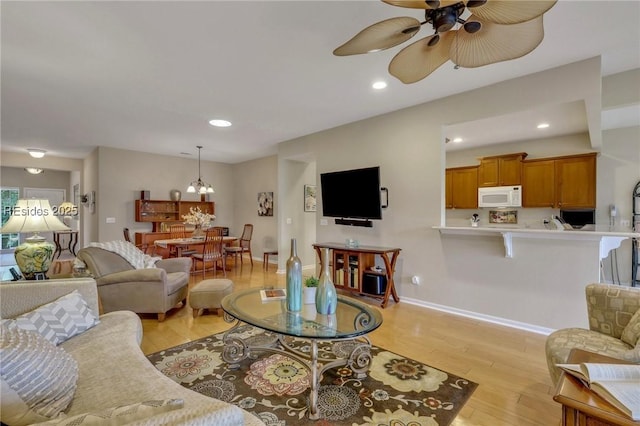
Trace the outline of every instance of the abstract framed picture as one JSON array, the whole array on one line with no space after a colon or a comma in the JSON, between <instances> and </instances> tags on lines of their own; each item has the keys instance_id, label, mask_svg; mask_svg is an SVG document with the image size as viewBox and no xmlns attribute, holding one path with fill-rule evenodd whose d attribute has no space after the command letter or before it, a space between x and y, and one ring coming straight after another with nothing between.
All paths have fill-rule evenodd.
<instances>
[{"instance_id":1,"label":"abstract framed picture","mask_svg":"<svg viewBox=\"0 0 640 426\"><path fill-rule=\"evenodd\" d=\"M316 212L316 193L317 189L316 185L304 185L304 212Z\"/></svg>"},{"instance_id":2,"label":"abstract framed picture","mask_svg":"<svg viewBox=\"0 0 640 426\"><path fill-rule=\"evenodd\" d=\"M273 216L273 192L258 192L258 216Z\"/></svg>"}]
</instances>

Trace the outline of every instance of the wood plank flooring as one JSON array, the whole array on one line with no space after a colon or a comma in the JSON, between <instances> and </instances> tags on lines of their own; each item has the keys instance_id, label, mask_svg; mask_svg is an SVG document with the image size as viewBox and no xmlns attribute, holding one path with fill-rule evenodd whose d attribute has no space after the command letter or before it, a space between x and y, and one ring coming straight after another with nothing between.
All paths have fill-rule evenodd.
<instances>
[{"instance_id":1,"label":"wood plank flooring","mask_svg":"<svg viewBox=\"0 0 640 426\"><path fill-rule=\"evenodd\" d=\"M545 336L402 303L392 303L385 309L381 309L384 320L383 326L369 335L373 344L479 383L478 388L453 423L454 426L508 426L559 425L562 407L552 400L554 390L547 370L544 352ZM231 326L215 314L207 313L195 319L187 306L169 312L165 321L160 323L151 315L142 317L144 332L142 350L148 354L226 330ZM246 260L243 266L232 267L226 277L234 281L235 290L273 285L284 287L284 275L275 273L275 266L271 265L267 273L260 262L254 261L253 269ZM202 279L199 275L191 277L190 287ZM375 300L361 297L362 301L377 305ZM205 278L213 278L212 272Z\"/></svg>"}]
</instances>

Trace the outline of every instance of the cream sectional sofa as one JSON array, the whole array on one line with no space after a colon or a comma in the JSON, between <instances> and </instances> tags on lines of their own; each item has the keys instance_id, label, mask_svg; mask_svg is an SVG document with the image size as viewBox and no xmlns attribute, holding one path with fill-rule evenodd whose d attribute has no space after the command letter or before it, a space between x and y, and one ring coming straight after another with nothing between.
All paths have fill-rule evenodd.
<instances>
[{"instance_id":1,"label":"cream sectional sofa","mask_svg":"<svg viewBox=\"0 0 640 426\"><path fill-rule=\"evenodd\" d=\"M142 326L139 317L131 311L109 312L99 317L100 323L58 345L74 358L78 366L77 386L72 401L64 412L67 417L89 412L93 413L114 407L133 404L150 400L179 399L184 401L184 407L128 423L139 425L264 425L257 417L233 405L190 391L162 374L148 361L139 346L142 338ZM93 312L98 316L98 300L95 280L88 278L59 280L8 282L0 283L0 318L11 319L76 290L80 293Z\"/></svg>"}]
</instances>

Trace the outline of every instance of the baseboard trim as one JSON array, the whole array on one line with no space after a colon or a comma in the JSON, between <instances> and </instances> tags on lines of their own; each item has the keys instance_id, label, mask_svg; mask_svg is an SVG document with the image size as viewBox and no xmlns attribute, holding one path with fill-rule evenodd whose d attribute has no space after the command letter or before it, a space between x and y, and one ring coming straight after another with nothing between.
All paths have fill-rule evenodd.
<instances>
[{"instance_id":1,"label":"baseboard trim","mask_svg":"<svg viewBox=\"0 0 640 426\"><path fill-rule=\"evenodd\" d=\"M402 303L407 303L452 314L478 320L495 324L509 327L544 335L548 335L555 330L548 328L532 324L521 322L499 317L479 313L428 302L422 300L405 297L401 297Z\"/></svg>"}]
</instances>

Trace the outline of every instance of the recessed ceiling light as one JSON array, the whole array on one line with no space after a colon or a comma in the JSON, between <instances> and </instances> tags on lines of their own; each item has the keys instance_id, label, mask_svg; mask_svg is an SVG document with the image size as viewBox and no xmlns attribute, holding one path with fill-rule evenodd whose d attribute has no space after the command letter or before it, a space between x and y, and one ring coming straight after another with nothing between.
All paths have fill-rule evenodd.
<instances>
[{"instance_id":1,"label":"recessed ceiling light","mask_svg":"<svg viewBox=\"0 0 640 426\"><path fill-rule=\"evenodd\" d=\"M384 81L377 81L372 84L373 89L379 90L383 89L387 87L387 83Z\"/></svg>"},{"instance_id":2,"label":"recessed ceiling light","mask_svg":"<svg viewBox=\"0 0 640 426\"><path fill-rule=\"evenodd\" d=\"M540 129L544 129L549 127L550 125L547 123L541 123L537 125L537 128Z\"/></svg>"},{"instance_id":3,"label":"recessed ceiling light","mask_svg":"<svg viewBox=\"0 0 640 426\"><path fill-rule=\"evenodd\" d=\"M38 174L43 173L44 170L40 168L38 168L28 167L24 169L24 170L31 174L37 175Z\"/></svg>"},{"instance_id":4,"label":"recessed ceiling light","mask_svg":"<svg viewBox=\"0 0 640 426\"><path fill-rule=\"evenodd\" d=\"M209 124L216 127L228 127L232 125L233 124L229 121L221 119L213 119L209 121Z\"/></svg>"},{"instance_id":5,"label":"recessed ceiling light","mask_svg":"<svg viewBox=\"0 0 640 426\"><path fill-rule=\"evenodd\" d=\"M459 137L455 138L453 140L454 143L459 143L463 141L463 139Z\"/></svg>"},{"instance_id":6,"label":"recessed ceiling light","mask_svg":"<svg viewBox=\"0 0 640 426\"><path fill-rule=\"evenodd\" d=\"M32 157L35 158L43 158L45 155L46 151L41 149L27 149L27 150Z\"/></svg>"}]
</instances>

